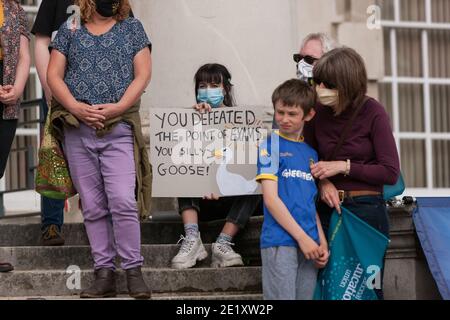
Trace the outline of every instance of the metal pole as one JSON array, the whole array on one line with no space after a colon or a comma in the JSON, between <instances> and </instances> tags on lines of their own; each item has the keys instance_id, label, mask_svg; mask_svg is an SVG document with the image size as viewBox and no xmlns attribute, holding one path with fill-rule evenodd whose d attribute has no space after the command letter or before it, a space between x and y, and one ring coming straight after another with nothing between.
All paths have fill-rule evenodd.
<instances>
[{"instance_id":1,"label":"metal pole","mask_svg":"<svg viewBox=\"0 0 450 320\"><path fill-rule=\"evenodd\" d=\"M33 147L29 145L27 148L26 153L27 153L26 157L27 165L27 188L30 189L34 189L34 166L35 168L34 162L34 158Z\"/></svg>"},{"instance_id":2,"label":"metal pole","mask_svg":"<svg viewBox=\"0 0 450 320\"><path fill-rule=\"evenodd\" d=\"M1 177L3 178L0 178L0 217L2 217L5 215L4 200L3 193L6 189L5 177Z\"/></svg>"}]
</instances>

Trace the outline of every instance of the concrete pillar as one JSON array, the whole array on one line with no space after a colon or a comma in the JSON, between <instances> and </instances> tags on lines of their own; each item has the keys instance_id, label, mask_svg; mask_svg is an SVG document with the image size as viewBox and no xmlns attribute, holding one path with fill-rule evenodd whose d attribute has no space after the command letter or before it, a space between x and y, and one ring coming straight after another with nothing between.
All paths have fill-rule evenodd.
<instances>
[{"instance_id":1,"label":"concrete pillar","mask_svg":"<svg viewBox=\"0 0 450 320\"><path fill-rule=\"evenodd\" d=\"M433 278L430 272L414 227L412 216L413 207L407 207L395 208L389 210L391 229L390 233L391 241L386 257L386 267L384 277L385 300L432 300L441 299L440 295Z\"/></svg>"}]
</instances>

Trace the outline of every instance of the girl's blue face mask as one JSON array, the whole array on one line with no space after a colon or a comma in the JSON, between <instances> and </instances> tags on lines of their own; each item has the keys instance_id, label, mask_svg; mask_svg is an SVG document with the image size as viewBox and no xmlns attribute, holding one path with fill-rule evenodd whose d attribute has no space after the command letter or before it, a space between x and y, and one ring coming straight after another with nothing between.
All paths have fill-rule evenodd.
<instances>
[{"instance_id":1,"label":"girl's blue face mask","mask_svg":"<svg viewBox=\"0 0 450 320\"><path fill-rule=\"evenodd\" d=\"M224 100L223 89L219 87L219 88L198 89L197 99L198 103L206 102L207 103L213 108L217 108L221 106Z\"/></svg>"}]
</instances>

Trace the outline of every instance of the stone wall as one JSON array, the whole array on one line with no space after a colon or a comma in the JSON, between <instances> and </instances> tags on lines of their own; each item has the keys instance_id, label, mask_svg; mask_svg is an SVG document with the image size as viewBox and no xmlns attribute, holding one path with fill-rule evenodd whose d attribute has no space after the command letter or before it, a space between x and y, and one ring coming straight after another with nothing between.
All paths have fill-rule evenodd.
<instances>
[{"instance_id":1,"label":"stone wall","mask_svg":"<svg viewBox=\"0 0 450 320\"><path fill-rule=\"evenodd\" d=\"M430 272L414 227L412 216L413 207L408 207L394 208L389 210L390 222L391 231L390 229L391 242L386 257L386 265L384 281L385 298L389 300L430 300L441 299L440 295Z\"/></svg>"}]
</instances>

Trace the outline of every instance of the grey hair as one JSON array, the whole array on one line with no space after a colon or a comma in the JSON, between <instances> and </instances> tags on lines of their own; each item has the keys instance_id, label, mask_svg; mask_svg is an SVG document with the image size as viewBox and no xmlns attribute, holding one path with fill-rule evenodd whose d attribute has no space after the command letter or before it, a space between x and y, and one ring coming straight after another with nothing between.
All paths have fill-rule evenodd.
<instances>
[{"instance_id":1,"label":"grey hair","mask_svg":"<svg viewBox=\"0 0 450 320\"><path fill-rule=\"evenodd\" d=\"M307 42L311 41L312 40L317 40L321 42L322 48L322 53L324 54L336 48L337 47L337 43L328 36L327 34L323 33L312 33L310 34L309 34L303 39L300 52L303 49Z\"/></svg>"}]
</instances>

